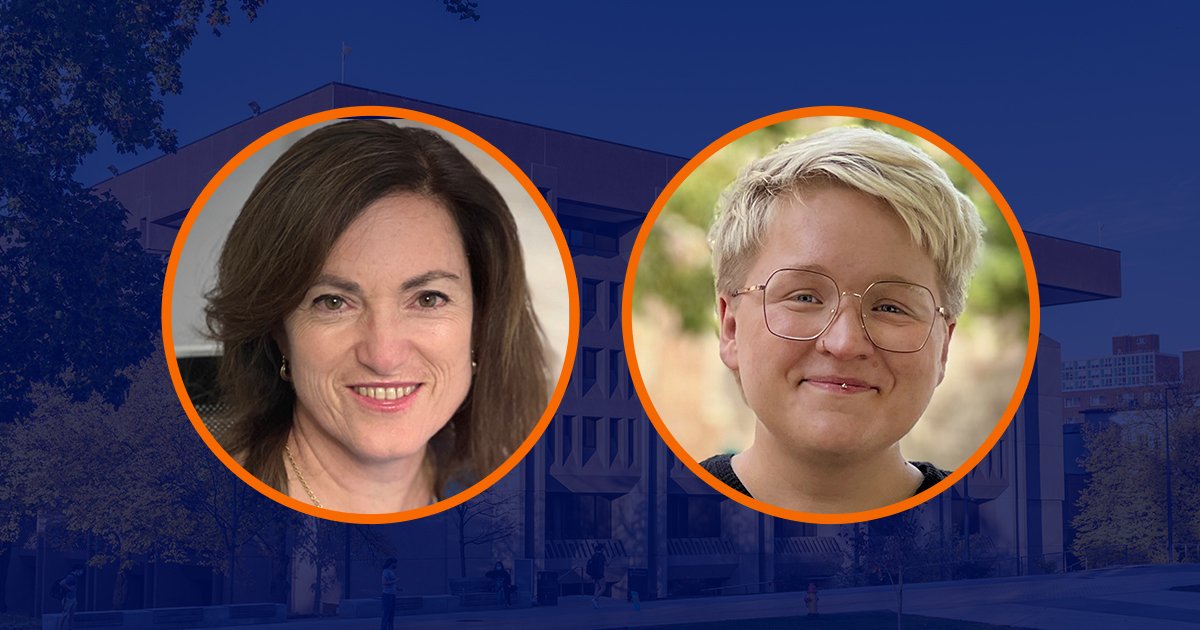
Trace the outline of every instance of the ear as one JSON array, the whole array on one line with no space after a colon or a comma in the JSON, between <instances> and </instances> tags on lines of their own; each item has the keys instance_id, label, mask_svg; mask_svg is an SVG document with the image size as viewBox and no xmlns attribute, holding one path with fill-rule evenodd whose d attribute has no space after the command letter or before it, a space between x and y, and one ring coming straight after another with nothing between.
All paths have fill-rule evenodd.
<instances>
[{"instance_id":1,"label":"ear","mask_svg":"<svg viewBox=\"0 0 1200 630\"><path fill-rule=\"evenodd\" d=\"M956 321L951 321L948 326L945 341L943 344L938 368L939 372L937 382L939 386L944 379L946 366L948 358L948 352L953 333L956 326Z\"/></svg>"},{"instance_id":2,"label":"ear","mask_svg":"<svg viewBox=\"0 0 1200 630\"><path fill-rule=\"evenodd\" d=\"M736 321L734 308L728 296L718 295L717 302L717 309L719 328L719 351L722 362L736 374L739 369L736 336Z\"/></svg>"}]
</instances>

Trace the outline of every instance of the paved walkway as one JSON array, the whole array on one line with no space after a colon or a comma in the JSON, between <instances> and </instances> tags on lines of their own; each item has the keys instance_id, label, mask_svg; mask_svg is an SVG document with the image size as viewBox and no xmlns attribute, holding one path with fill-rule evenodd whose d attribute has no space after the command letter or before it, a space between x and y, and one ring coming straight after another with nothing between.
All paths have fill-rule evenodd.
<instances>
[{"instance_id":1,"label":"paved walkway","mask_svg":"<svg viewBox=\"0 0 1200 630\"><path fill-rule=\"evenodd\" d=\"M1200 585L1200 565L1155 566L1119 568L1059 575L973 580L906 585L904 596L905 613L1039 629L1140 630L1200 630L1200 592L1171 591L1171 586ZM592 609L589 596L560 597L558 606L396 617L396 628L444 629L485 628L528 630L547 628L619 628L716 621L724 621L734 628L737 620L803 615L804 611L803 592L642 602L639 611L627 602L604 599L599 610ZM896 609L896 592L888 586L825 590L820 595L821 613ZM297 620L261 626L278 630L375 630L380 620L323 618Z\"/></svg>"},{"instance_id":2,"label":"paved walkway","mask_svg":"<svg viewBox=\"0 0 1200 630\"><path fill-rule=\"evenodd\" d=\"M1172 586L1200 584L1200 565L1130 567L1059 575L914 584L905 587L904 608L907 613L1031 628L1105 630L1200 630L1200 593L1171 591ZM555 607L397 618L397 628L460 628L478 623L486 627L525 630L532 628L611 628L803 615L803 593L775 594L668 600L642 603L640 612L625 602L604 600L600 610L592 610L589 597L566 597ZM821 593L821 611L827 613L895 609L896 593L890 586L827 590ZM347 620L325 625L326 619L295 627L358 630L378 627L378 620Z\"/></svg>"}]
</instances>

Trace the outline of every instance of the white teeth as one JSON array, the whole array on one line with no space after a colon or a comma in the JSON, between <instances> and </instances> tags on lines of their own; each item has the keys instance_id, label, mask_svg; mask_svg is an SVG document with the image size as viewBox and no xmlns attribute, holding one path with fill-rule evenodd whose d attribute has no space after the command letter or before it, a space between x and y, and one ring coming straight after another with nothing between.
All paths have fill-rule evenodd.
<instances>
[{"instance_id":1,"label":"white teeth","mask_svg":"<svg viewBox=\"0 0 1200 630\"><path fill-rule=\"evenodd\" d=\"M358 395L378 400L394 400L405 397L413 393L417 389L416 385L402 387L359 387L353 388Z\"/></svg>"}]
</instances>

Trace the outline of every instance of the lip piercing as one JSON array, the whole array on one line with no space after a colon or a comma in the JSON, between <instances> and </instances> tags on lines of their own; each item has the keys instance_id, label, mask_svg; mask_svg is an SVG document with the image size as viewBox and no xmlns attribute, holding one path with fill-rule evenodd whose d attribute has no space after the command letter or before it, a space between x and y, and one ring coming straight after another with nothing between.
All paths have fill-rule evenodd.
<instances>
[{"instance_id":1,"label":"lip piercing","mask_svg":"<svg viewBox=\"0 0 1200 630\"><path fill-rule=\"evenodd\" d=\"M840 386L841 390L845 391L846 389L847 391L848 387L846 383L842 383Z\"/></svg>"}]
</instances>

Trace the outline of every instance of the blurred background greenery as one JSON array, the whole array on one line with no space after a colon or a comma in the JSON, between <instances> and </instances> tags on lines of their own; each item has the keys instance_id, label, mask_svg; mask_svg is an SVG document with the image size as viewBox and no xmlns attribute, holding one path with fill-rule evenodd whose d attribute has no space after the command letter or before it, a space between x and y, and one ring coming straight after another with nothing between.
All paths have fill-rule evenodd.
<instances>
[{"instance_id":1,"label":"blurred background greenery","mask_svg":"<svg viewBox=\"0 0 1200 630\"><path fill-rule=\"evenodd\" d=\"M745 165L784 143L832 126L860 126L878 129L916 145L946 170L955 185L973 200L987 228L982 262L972 281L964 314L960 317L952 344L947 376L922 420L902 445L910 459L926 459L946 468L957 466L979 447L1003 413L1014 391L1024 361L1029 323L1029 301L1024 268L1012 231L983 185L964 167L937 146L902 129L867 119L839 117L809 117L773 125L746 135L728 144L698 166L673 194L652 227L638 264L633 296L634 344L638 365L656 411L678 441L696 458L744 449L752 438L754 417L740 401L740 392L717 355L714 286L707 236L720 195Z\"/></svg>"}]
</instances>

